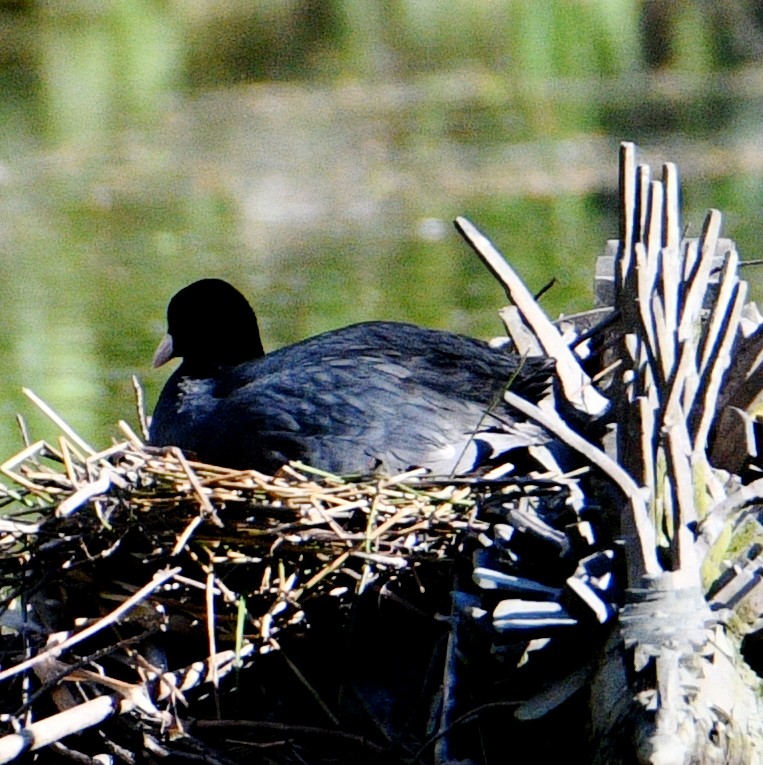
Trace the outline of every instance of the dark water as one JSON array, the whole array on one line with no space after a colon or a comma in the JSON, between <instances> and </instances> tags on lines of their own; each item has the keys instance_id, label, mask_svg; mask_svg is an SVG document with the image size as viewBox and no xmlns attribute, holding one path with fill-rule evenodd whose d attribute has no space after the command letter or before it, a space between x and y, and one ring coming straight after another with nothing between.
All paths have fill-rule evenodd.
<instances>
[{"instance_id":1,"label":"dark water","mask_svg":"<svg viewBox=\"0 0 763 765\"><path fill-rule=\"evenodd\" d=\"M761 258L763 71L756 66L757 48L722 59L712 45L729 20L699 16L665 20L675 49L666 63L650 48L640 3L601 3L593 33L590 19L566 13L593 4L550 3L545 27L518 2L485 4L501 11L498 21L484 15L481 4L461 2L449 12L411 1L404 16L373 21L373 4L325 3L326 14L315 19L316 4L292 3L293 15L265 20L247 15L205 18L204 4L134 3L132 16L115 8L95 16L77 3L35 7L20 3L1 8L0 27L8 43L0 52L0 296L4 329L0 335L0 454L11 454L20 445L14 420L17 411L29 417L34 437L54 434L19 392L26 385L46 400L87 440L106 447L119 419L135 420L130 375L139 374L151 403L168 372L149 369L151 354L163 330L165 303L180 286L206 275L228 278L253 300L269 348L339 325L372 318L409 320L481 336L499 335L502 291L454 231L451 219L464 214L491 236L535 291L557 280L543 301L552 315L590 307L593 260L616 231L617 149L620 139L636 140L650 163L675 160L684 176L685 219L690 233L698 231L708 206L723 209L726 235L737 240L743 258ZM291 29L293 48L286 55L273 29ZM681 35L693 35L708 44L680 47Z\"/></svg>"}]
</instances>

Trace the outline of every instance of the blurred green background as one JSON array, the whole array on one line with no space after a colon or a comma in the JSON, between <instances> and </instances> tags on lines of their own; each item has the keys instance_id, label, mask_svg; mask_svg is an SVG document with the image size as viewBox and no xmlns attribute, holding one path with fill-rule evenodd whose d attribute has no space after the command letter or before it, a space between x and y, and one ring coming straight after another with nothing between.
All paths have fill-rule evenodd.
<instances>
[{"instance_id":1,"label":"blurred green background","mask_svg":"<svg viewBox=\"0 0 763 765\"><path fill-rule=\"evenodd\" d=\"M505 302L500 289L451 227L455 215L466 215L491 236L535 291L557 278L543 302L552 314L589 308L594 258L616 232L617 146L622 139L637 141L649 162L676 161L684 177L685 225L696 234L710 205L725 212L725 234L737 240L743 258L761 257L763 182L763 8L759 2L584 0L260 0L51 0L0 2L0 303L1 309L0 456L20 448L14 414L29 416L34 438L54 434L19 392L22 384L38 392L85 438L106 447L120 417L135 422L130 374L140 374L151 406L168 370L150 371L150 356L163 331L166 301L179 287L204 275L227 277L253 299L269 349L335 326L372 318L408 320L482 336L501 333L495 311Z\"/></svg>"}]
</instances>

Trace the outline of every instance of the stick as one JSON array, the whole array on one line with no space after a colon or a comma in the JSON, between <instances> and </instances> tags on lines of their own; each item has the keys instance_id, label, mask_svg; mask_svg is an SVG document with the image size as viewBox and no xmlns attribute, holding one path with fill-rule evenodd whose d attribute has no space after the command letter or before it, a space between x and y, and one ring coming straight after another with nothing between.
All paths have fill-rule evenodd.
<instances>
[{"instance_id":1,"label":"stick","mask_svg":"<svg viewBox=\"0 0 763 765\"><path fill-rule=\"evenodd\" d=\"M516 305L526 322L535 334L547 355L555 359L557 363L557 371L566 399L577 409L597 417L608 409L609 401L596 390L587 374L583 371L575 355L564 341L558 330L535 301L531 293L495 246L467 219L460 217L455 220L456 227L470 245L505 288L509 299Z\"/></svg>"}]
</instances>

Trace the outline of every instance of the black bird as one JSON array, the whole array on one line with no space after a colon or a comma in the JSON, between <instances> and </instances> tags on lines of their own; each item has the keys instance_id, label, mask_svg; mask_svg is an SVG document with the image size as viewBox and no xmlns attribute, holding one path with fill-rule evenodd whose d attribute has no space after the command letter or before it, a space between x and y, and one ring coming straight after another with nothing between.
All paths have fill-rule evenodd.
<instances>
[{"instance_id":1,"label":"black bird","mask_svg":"<svg viewBox=\"0 0 763 765\"><path fill-rule=\"evenodd\" d=\"M520 357L466 336L395 322L367 322L324 333L265 355L255 314L242 294L223 280L205 279L185 287L172 298L168 308L168 333L155 353L154 366L160 366L175 356L183 358L160 395L150 426L150 444L158 446L176 445L206 463L271 472L292 459L338 474L382 472L389 474L420 465L439 475L469 473L508 450L548 441L541 428L521 420L501 399L506 387L535 401L549 385L550 361Z\"/></svg>"}]
</instances>

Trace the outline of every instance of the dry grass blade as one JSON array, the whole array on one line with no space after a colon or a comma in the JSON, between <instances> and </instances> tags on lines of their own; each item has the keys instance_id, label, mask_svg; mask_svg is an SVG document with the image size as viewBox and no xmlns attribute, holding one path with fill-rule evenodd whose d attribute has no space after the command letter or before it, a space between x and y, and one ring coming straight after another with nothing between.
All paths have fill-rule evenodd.
<instances>
[{"instance_id":1,"label":"dry grass blade","mask_svg":"<svg viewBox=\"0 0 763 765\"><path fill-rule=\"evenodd\" d=\"M671 252L678 253L681 245L682 229L681 219L679 177L676 164L668 162L663 165L663 183L665 187L665 200L663 230L663 246ZM676 279L679 279L678 274L673 268L679 266L677 257L675 261L669 268L669 272L675 275Z\"/></svg>"},{"instance_id":2,"label":"dry grass blade","mask_svg":"<svg viewBox=\"0 0 763 765\"><path fill-rule=\"evenodd\" d=\"M649 306L654 292L659 266L659 259L655 257L648 257L647 250L643 243L639 242L634 246L634 255L636 267L636 284L639 304L643 306ZM659 357L659 350L657 338L657 328L655 324L655 317L653 311L640 311L641 326L646 344L644 359L640 357L633 359L639 366L649 360L653 360ZM652 362L652 369L654 374L654 366Z\"/></svg>"},{"instance_id":3,"label":"dry grass blade","mask_svg":"<svg viewBox=\"0 0 763 765\"><path fill-rule=\"evenodd\" d=\"M732 348L738 337L738 331L739 321L747 294L747 283L740 282L735 285L733 293L730 297L730 308L725 314L726 325L722 334L714 362L709 367L709 372L703 393L702 404L699 421L694 441L695 449L704 452L707 448L708 437L717 413L717 403L726 370L731 364L731 354Z\"/></svg>"},{"instance_id":4,"label":"dry grass blade","mask_svg":"<svg viewBox=\"0 0 763 765\"><path fill-rule=\"evenodd\" d=\"M693 336L697 332L700 313L708 288L708 284L713 265L720 233L721 215L718 210L711 210L705 221L699 243L699 259L689 276L686 283L687 292L684 301L679 330L679 338L683 340Z\"/></svg>"},{"instance_id":5,"label":"dry grass blade","mask_svg":"<svg viewBox=\"0 0 763 765\"><path fill-rule=\"evenodd\" d=\"M623 142L620 147L619 195L620 199L620 237L621 247L618 253L618 261L616 269L616 299L621 290L628 289L629 276L632 272L633 246L637 240L642 238L642 230L639 224L646 221L646 217L639 219L639 202L642 198L639 191L639 182L648 179L648 172L641 172L637 171L635 144L628 142Z\"/></svg>"},{"instance_id":6,"label":"dry grass blade","mask_svg":"<svg viewBox=\"0 0 763 765\"><path fill-rule=\"evenodd\" d=\"M196 474L180 450L174 449L174 455L180 464L188 479L196 495L203 510L205 517L221 528L223 525L216 513L215 509L204 490Z\"/></svg>"}]
</instances>

